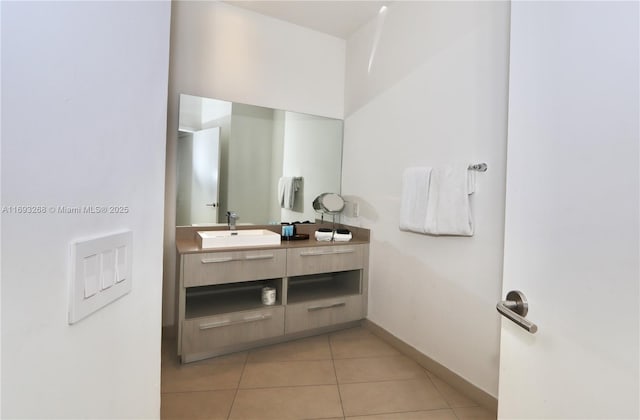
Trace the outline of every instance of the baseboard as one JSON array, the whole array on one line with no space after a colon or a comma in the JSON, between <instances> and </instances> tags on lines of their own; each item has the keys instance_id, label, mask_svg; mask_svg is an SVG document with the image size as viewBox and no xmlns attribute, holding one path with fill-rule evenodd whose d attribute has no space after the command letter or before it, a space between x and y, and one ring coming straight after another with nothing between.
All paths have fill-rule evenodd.
<instances>
[{"instance_id":1,"label":"baseboard","mask_svg":"<svg viewBox=\"0 0 640 420\"><path fill-rule=\"evenodd\" d=\"M413 360L432 373L446 382L462 394L495 413L497 413L498 401L496 398L472 384L465 379L398 338L372 321L366 319L362 321L362 326Z\"/></svg>"}]
</instances>

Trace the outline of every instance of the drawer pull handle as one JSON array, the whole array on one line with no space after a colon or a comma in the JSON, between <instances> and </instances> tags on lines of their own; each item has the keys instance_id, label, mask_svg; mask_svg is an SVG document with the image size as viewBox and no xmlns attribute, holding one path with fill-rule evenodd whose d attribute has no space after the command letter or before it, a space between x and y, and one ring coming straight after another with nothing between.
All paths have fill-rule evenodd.
<instances>
[{"instance_id":1,"label":"drawer pull handle","mask_svg":"<svg viewBox=\"0 0 640 420\"><path fill-rule=\"evenodd\" d=\"M274 258L274 254L268 254L264 255L247 255L245 258L245 260L257 260L272 259Z\"/></svg>"},{"instance_id":2,"label":"drawer pull handle","mask_svg":"<svg viewBox=\"0 0 640 420\"><path fill-rule=\"evenodd\" d=\"M353 253L356 251L353 249L337 249L339 250L326 251L322 251L318 252L318 251L301 252L300 255L303 256L318 256L327 255L344 254Z\"/></svg>"},{"instance_id":3,"label":"drawer pull handle","mask_svg":"<svg viewBox=\"0 0 640 420\"><path fill-rule=\"evenodd\" d=\"M225 321L221 321L204 324L200 324L199 327L200 330L204 330L222 327L240 324L248 323L265 320L272 318L272 314L261 314L261 315L250 317L245 318L241 320L233 321L229 320Z\"/></svg>"},{"instance_id":4,"label":"drawer pull handle","mask_svg":"<svg viewBox=\"0 0 640 420\"><path fill-rule=\"evenodd\" d=\"M346 302L340 302L328 305L320 306L309 307L307 310L310 312L319 310L328 309L346 306Z\"/></svg>"},{"instance_id":5,"label":"drawer pull handle","mask_svg":"<svg viewBox=\"0 0 640 420\"><path fill-rule=\"evenodd\" d=\"M219 258L208 258L210 259L205 258L201 259L201 263L205 264L214 263L221 263L233 261L233 258L231 257L223 257Z\"/></svg>"},{"instance_id":6,"label":"drawer pull handle","mask_svg":"<svg viewBox=\"0 0 640 420\"><path fill-rule=\"evenodd\" d=\"M205 264L214 263L221 263L235 261L240 261L231 257L220 257L218 258L205 258L201 259L201 263ZM274 254L267 254L263 255L248 255L244 257L244 260L257 260L272 259L275 257Z\"/></svg>"}]
</instances>

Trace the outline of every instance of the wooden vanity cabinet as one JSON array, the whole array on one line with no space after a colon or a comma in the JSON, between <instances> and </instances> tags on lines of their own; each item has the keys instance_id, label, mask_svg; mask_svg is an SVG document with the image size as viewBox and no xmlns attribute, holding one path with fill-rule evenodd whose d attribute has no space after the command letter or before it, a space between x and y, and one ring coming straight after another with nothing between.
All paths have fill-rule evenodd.
<instances>
[{"instance_id":1,"label":"wooden vanity cabinet","mask_svg":"<svg viewBox=\"0 0 640 420\"><path fill-rule=\"evenodd\" d=\"M264 250L226 252L210 252L198 254L188 254L184 256L184 287L189 287L240 282L263 279L284 277L286 269L286 249L269 249Z\"/></svg>"},{"instance_id":2,"label":"wooden vanity cabinet","mask_svg":"<svg viewBox=\"0 0 640 420\"><path fill-rule=\"evenodd\" d=\"M350 326L366 316L367 290L368 243L343 244L301 247L283 246L279 248L178 254L179 266L178 270L177 299L178 353L183 363L272 343L315 334ZM266 286L276 288L276 305L262 305L261 289Z\"/></svg>"}]
</instances>

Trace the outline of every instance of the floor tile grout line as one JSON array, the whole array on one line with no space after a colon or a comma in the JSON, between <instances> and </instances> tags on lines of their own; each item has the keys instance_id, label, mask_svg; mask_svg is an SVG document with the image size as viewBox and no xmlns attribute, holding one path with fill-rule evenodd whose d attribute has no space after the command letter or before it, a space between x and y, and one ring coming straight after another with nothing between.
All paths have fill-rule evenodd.
<instances>
[{"instance_id":1,"label":"floor tile grout line","mask_svg":"<svg viewBox=\"0 0 640 420\"><path fill-rule=\"evenodd\" d=\"M461 420L462 420L461 418L455 410L455 409L452 408L451 410L453 413L456 419Z\"/></svg>"},{"instance_id":2,"label":"floor tile grout line","mask_svg":"<svg viewBox=\"0 0 640 420\"><path fill-rule=\"evenodd\" d=\"M365 380L345 382L338 382L339 385L347 385L366 384L375 383L392 382L405 381L418 380L421 378L419 377L406 377L404 378L379 379L367 380Z\"/></svg>"},{"instance_id":3,"label":"floor tile grout line","mask_svg":"<svg viewBox=\"0 0 640 420\"><path fill-rule=\"evenodd\" d=\"M281 385L269 386L259 386L243 387L239 387L238 390L258 390L271 389L294 388L312 387L325 386L330 386L337 385L337 381L332 383L324 383L302 384Z\"/></svg>"},{"instance_id":4,"label":"floor tile grout line","mask_svg":"<svg viewBox=\"0 0 640 420\"><path fill-rule=\"evenodd\" d=\"M343 360L358 359L379 358L384 358L397 357L402 355L400 354L393 354L391 355L374 355L360 356L340 357L333 357L334 360Z\"/></svg>"},{"instance_id":5,"label":"floor tile grout line","mask_svg":"<svg viewBox=\"0 0 640 420\"><path fill-rule=\"evenodd\" d=\"M335 364L335 360L333 356L333 348L331 342L331 337L329 333L327 336L327 341L329 348L331 357L331 361L333 368L336 381L336 388L338 393L342 415L343 420L346 417L343 400L340 389L340 385Z\"/></svg>"},{"instance_id":6,"label":"floor tile grout line","mask_svg":"<svg viewBox=\"0 0 640 420\"><path fill-rule=\"evenodd\" d=\"M375 380L363 381L353 382L339 383L339 385L349 385L370 384L379 383L398 382L411 381L415 380L419 380L421 378L398 378L396 379L387 379ZM440 392L438 390L438 395L442 396ZM436 390L438 389L434 387Z\"/></svg>"},{"instance_id":7,"label":"floor tile grout line","mask_svg":"<svg viewBox=\"0 0 640 420\"><path fill-rule=\"evenodd\" d=\"M337 360L358 359L379 359L400 358L408 360L419 366L423 369L423 367L409 357L402 354L381 354L379 355L354 356L350 357L336 357L332 358Z\"/></svg>"},{"instance_id":8,"label":"floor tile grout line","mask_svg":"<svg viewBox=\"0 0 640 420\"><path fill-rule=\"evenodd\" d=\"M428 372L429 371L425 369L425 375L436 391L451 410L453 411L453 408L445 396L443 392L440 391L440 390L430 376ZM455 412L454 410L454 414L455 416Z\"/></svg>"},{"instance_id":9,"label":"floor tile grout line","mask_svg":"<svg viewBox=\"0 0 640 420\"><path fill-rule=\"evenodd\" d=\"M460 420L456 414L453 408L424 408L426 409L412 410L388 411L376 413L362 414L355 414L348 417L362 417L377 416L393 414L419 413L426 412L433 412L445 410L452 412L456 418Z\"/></svg>"},{"instance_id":10,"label":"floor tile grout line","mask_svg":"<svg viewBox=\"0 0 640 420\"><path fill-rule=\"evenodd\" d=\"M238 388L232 387L234 388L231 387L227 388L205 389L190 390L178 391L170 391L162 392L161 394L161 398L163 395L172 394L179 394L200 393L216 392L221 391L233 391L237 389Z\"/></svg>"},{"instance_id":11,"label":"floor tile grout line","mask_svg":"<svg viewBox=\"0 0 640 420\"><path fill-rule=\"evenodd\" d=\"M239 379L236 387L234 396L227 415L225 419L229 420L238 395L240 389L240 385L244 374L249 357L249 352L247 352Z\"/></svg>"},{"instance_id":12,"label":"floor tile grout line","mask_svg":"<svg viewBox=\"0 0 640 420\"><path fill-rule=\"evenodd\" d=\"M312 362L323 362L330 361L333 359L331 358L324 358L322 359L289 359L287 360L283 359L279 360L257 361L247 361L247 364L253 365L256 364L280 363L292 363L299 362L297 363Z\"/></svg>"},{"instance_id":13,"label":"floor tile grout line","mask_svg":"<svg viewBox=\"0 0 640 420\"><path fill-rule=\"evenodd\" d=\"M292 385L286 385L268 386L262 387L242 388L238 388L238 391L244 391L267 390L284 389L299 388L322 387L336 386L336 383L331 383L327 384L314 384ZM231 389L226 389L229 390Z\"/></svg>"},{"instance_id":14,"label":"floor tile grout line","mask_svg":"<svg viewBox=\"0 0 640 420\"><path fill-rule=\"evenodd\" d=\"M440 378L428 370L424 369L429 379L434 387L451 407L451 408L478 407L482 406L476 401L465 395L459 391L454 388L444 380ZM475 405L454 407L446 400L444 393L440 389L433 379L432 376L451 388L457 393L474 404Z\"/></svg>"}]
</instances>

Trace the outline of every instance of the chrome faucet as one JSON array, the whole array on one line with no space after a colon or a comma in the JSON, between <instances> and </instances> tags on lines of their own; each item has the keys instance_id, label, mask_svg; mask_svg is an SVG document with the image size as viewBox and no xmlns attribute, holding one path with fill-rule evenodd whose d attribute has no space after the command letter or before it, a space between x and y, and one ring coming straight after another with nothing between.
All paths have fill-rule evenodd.
<instances>
[{"instance_id":1,"label":"chrome faucet","mask_svg":"<svg viewBox=\"0 0 640 420\"><path fill-rule=\"evenodd\" d=\"M239 218L236 212L234 211L227 211L226 216L227 214L227 220L228 226L230 230L236 230L236 222Z\"/></svg>"}]
</instances>

